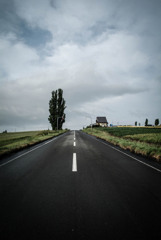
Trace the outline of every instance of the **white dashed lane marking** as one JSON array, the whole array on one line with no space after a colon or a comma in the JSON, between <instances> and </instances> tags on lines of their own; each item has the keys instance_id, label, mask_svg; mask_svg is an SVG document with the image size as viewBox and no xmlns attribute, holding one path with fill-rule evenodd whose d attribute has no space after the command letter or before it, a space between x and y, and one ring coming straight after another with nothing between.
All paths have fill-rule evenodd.
<instances>
[{"instance_id":1,"label":"white dashed lane marking","mask_svg":"<svg viewBox=\"0 0 161 240\"><path fill-rule=\"evenodd\" d=\"M76 153L73 153L73 159L72 168L72 172L77 172L77 164Z\"/></svg>"}]
</instances>

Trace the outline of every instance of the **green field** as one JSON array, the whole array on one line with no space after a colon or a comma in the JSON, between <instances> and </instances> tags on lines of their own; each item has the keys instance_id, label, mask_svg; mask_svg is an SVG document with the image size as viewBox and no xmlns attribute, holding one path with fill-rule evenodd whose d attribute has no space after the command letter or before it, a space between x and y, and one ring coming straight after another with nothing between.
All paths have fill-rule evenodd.
<instances>
[{"instance_id":1,"label":"green field","mask_svg":"<svg viewBox=\"0 0 161 240\"><path fill-rule=\"evenodd\" d=\"M132 152L143 155L144 156L152 158L158 161L161 161L161 128L138 127L111 127L109 128L95 128L91 129L91 128L84 129L85 132L103 139L115 145L117 145L124 149L130 150Z\"/></svg>"},{"instance_id":2,"label":"green field","mask_svg":"<svg viewBox=\"0 0 161 240\"><path fill-rule=\"evenodd\" d=\"M142 134L156 134L160 133L161 135L161 128L149 127L111 127L107 128L99 128L100 131L106 131L112 135L116 136L121 137L129 135Z\"/></svg>"},{"instance_id":3,"label":"green field","mask_svg":"<svg viewBox=\"0 0 161 240\"><path fill-rule=\"evenodd\" d=\"M45 130L43 131L32 131L24 132L6 133L0 133L0 156L16 151L17 151L26 147L31 146L37 143L39 143L45 140L52 138L65 132L65 130L53 131Z\"/></svg>"}]
</instances>

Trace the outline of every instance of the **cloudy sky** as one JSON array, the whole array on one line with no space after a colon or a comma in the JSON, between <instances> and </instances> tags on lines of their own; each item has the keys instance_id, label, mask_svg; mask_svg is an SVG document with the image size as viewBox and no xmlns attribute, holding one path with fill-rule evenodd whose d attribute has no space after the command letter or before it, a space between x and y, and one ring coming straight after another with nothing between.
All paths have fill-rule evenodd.
<instances>
[{"instance_id":1,"label":"cloudy sky","mask_svg":"<svg viewBox=\"0 0 161 240\"><path fill-rule=\"evenodd\" d=\"M95 121L97 116L106 116L109 123L118 124L132 124L136 121L142 125L147 117L152 125L157 117L161 120L161 0L26 0L0 0L0 130L16 131L44 129L51 128L48 119L49 113L48 109L52 91L59 88L63 89L66 102L66 122L63 126L72 129L79 129Z\"/></svg>"}]
</instances>

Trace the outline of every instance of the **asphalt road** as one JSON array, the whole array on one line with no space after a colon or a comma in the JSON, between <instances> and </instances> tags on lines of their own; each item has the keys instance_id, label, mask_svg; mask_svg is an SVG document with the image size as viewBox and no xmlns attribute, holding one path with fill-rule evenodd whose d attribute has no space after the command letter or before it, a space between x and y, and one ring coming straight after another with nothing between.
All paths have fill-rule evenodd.
<instances>
[{"instance_id":1,"label":"asphalt road","mask_svg":"<svg viewBox=\"0 0 161 240\"><path fill-rule=\"evenodd\" d=\"M70 131L62 136L14 155L0 162L0 239L22 239L42 239L46 240L51 239L114 239L161 239L161 171L158 166L150 167L152 163L145 159L142 163L138 157L131 155L129 156L125 153L112 147L104 142L79 131ZM145 161L149 165L144 165Z\"/></svg>"}]
</instances>

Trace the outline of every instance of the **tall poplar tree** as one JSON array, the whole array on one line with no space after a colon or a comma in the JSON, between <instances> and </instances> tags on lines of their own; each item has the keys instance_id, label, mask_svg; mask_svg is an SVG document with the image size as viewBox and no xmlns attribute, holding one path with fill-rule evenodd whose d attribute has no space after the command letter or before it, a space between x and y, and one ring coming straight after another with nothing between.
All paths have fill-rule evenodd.
<instances>
[{"instance_id":1,"label":"tall poplar tree","mask_svg":"<svg viewBox=\"0 0 161 240\"><path fill-rule=\"evenodd\" d=\"M145 122L145 126L148 126L148 119L146 119Z\"/></svg>"},{"instance_id":2,"label":"tall poplar tree","mask_svg":"<svg viewBox=\"0 0 161 240\"><path fill-rule=\"evenodd\" d=\"M50 114L48 119L51 125L53 130L60 129L62 129L62 126L65 121L65 119L66 115L65 115L64 111L66 107L65 105L65 101L63 97L63 90L61 89L59 89L55 91L52 91L52 96L50 101L49 102L49 112Z\"/></svg>"}]
</instances>

